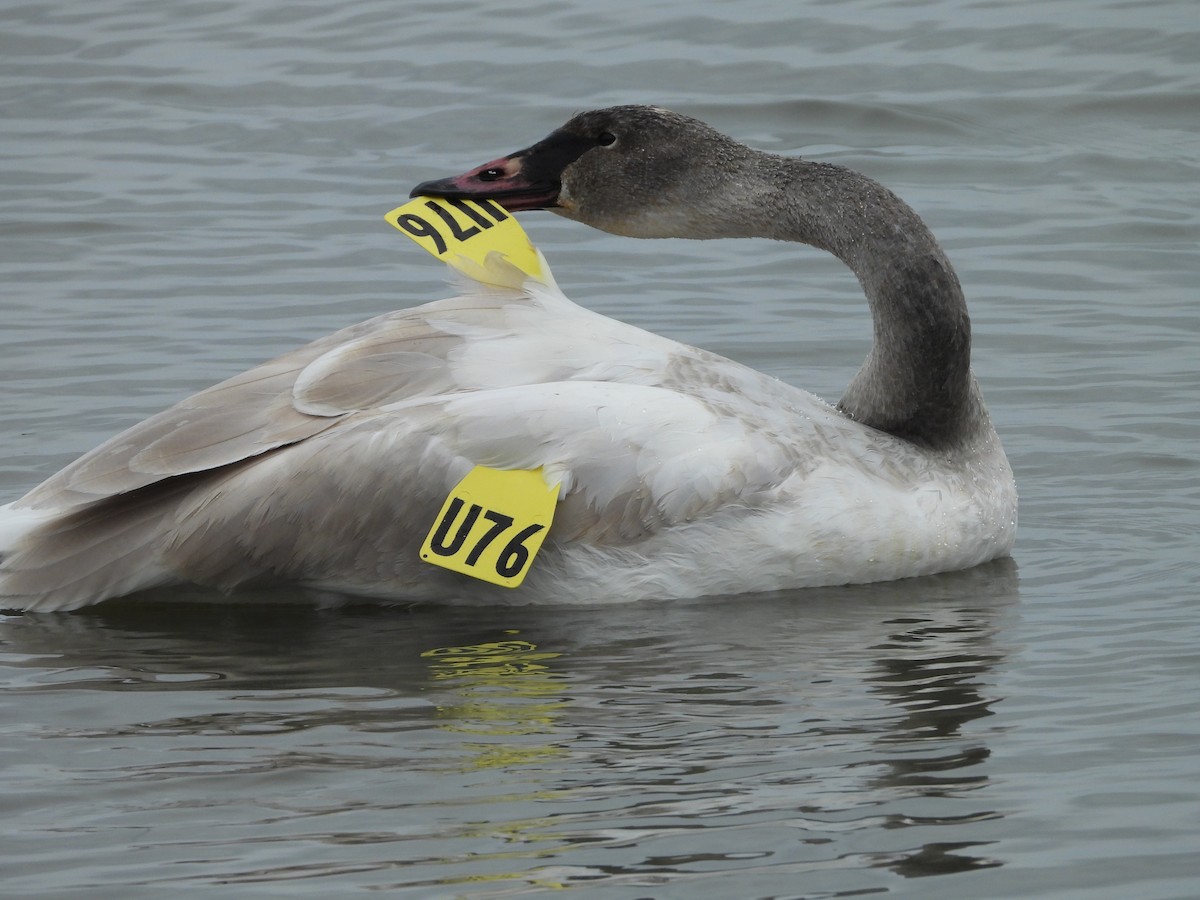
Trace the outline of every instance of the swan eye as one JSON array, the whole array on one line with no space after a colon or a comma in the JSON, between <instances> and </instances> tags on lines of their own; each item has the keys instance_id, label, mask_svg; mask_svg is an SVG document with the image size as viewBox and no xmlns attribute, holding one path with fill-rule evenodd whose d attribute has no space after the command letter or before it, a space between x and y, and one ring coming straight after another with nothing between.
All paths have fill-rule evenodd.
<instances>
[{"instance_id":1,"label":"swan eye","mask_svg":"<svg viewBox=\"0 0 1200 900\"><path fill-rule=\"evenodd\" d=\"M479 172L478 177L479 181L489 182L498 180L504 176L503 170L497 167L492 167Z\"/></svg>"},{"instance_id":2,"label":"swan eye","mask_svg":"<svg viewBox=\"0 0 1200 900\"><path fill-rule=\"evenodd\" d=\"M595 140L598 146L610 146L614 144L617 139L615 135L610 132L605 131L600 133Z\"/></svg>"}]
</instances>

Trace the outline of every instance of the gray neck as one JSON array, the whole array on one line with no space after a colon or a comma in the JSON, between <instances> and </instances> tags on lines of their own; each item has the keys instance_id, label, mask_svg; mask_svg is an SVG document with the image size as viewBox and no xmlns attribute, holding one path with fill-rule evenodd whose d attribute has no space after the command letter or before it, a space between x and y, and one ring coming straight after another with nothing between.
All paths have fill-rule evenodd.
<instances>
[{"instance_id":1,"label":"gray neck","mask_svg":"<svg viewBox=\"0 0 1200 900\"><path fill-rule=\"evenodd\" d=\"M873 315L874 339L870 353L837 406L855 420L922 445L941 449L963 444L981 427L990 428L981 398L970 370L970 322L958 277L931 233L914 211L886 188L865 176L845 168L749 151L734 180L735 191L710 186L723 195L716 201L721 212L715 231L806 243L834 254L857 274Z\"/></svg>"}]
</instances>

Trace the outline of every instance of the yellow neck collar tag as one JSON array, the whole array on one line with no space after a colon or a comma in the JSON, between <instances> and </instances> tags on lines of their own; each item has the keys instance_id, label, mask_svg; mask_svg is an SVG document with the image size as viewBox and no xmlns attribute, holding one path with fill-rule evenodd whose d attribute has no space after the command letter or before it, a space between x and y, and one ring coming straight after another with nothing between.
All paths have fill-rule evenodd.
<instances>
[{"instance_id":1,"label":"yellow neck collar tag","mask_svg":"<svg viewBox=\"0 0 1200 900\"><path fill-rule=\"evenodd\" d=\"M440 198L419 197L385 215L387 221L430 253L476 281L508 287L519 288L528 277L545 282L548 278L544 261L514 217L494 201L449 200Z\"/></svg>"}]
</instances>

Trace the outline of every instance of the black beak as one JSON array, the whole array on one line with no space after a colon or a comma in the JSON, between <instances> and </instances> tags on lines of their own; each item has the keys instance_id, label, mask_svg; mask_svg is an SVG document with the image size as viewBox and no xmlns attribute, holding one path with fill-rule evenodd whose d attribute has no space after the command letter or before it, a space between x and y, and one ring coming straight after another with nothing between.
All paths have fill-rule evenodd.
<instances>
[{"instance_id":1,"label":"black beak","mask_svg":"<svg viewBox=\"0 0 1200 900\"><path fill-rule=\"evenodd\" d=\"M563 131L556 131L540 142L528 148L477 167L461 175L423 182L412 190L410 197L427 196L450 199L493 200L509 211L547 209L557 207L564 169L595 145L594 141Z\"/></svg>"}]
</instances>

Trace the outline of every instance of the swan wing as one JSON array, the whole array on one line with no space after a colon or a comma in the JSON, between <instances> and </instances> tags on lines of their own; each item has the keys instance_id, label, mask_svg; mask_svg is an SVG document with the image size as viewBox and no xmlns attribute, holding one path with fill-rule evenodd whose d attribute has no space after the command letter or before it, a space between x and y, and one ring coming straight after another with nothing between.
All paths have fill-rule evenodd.
<instances>
[{"instance_id":1,"label":"swan wing","mask_svg":"<svg viewBox=\"0 0 1200 900\"><path fill-rule=\"evenodd\" d=\"M442 586L440 573L419 560L417 552L446 496L473 466L542 471L547 483L560 485L552 537L557 543L636 550L640 542L671 527L732 509L747 510L768 505L791 470L791 449L750 422L720 413L700 399L660 387L613 382L573 381L525 385L406 400L350 418L343 425L247 465L231 467L185 499L175 512L168 558L170 567L196 580L230 589L268 572L295 581L410 596Z\"/></svg>"},{"instance_id":2,"label":"swan wing","mask_svg":"<svg viewBox=\"0 0 1200 900\"><path fill-rule=\"evenodd\" d=\"M555 286L532 282L521 291L473 283L465 283L462 296L390 313L337 332L198 393L111 438L36 487L16 504L19 508L65 510L145 487L171 477L221 468L309 438L336 426L347 417L402 400L496 387L582 377L608 379L640 369L646 378L661 367L672 342L584 310L567 300Z\"/></svg>"},{"instance_id":3,"label":"swan wing","mask_svg":"<svg viewBox=\"0 0 1200 900\"><path fill-rule=\"evenodd\" d=\"M756 429L754 421L725 414L700 398L662 387L624 383L576 381L461 395L444 401L426 426L427 432L441 422L436 438L452 452L478 465L519 469L542 468L547 482L560 484L562 533L595 540L629 541L666 526L698 518L728 503L753 504L755 496L777 485L792 466L793 450L773 435Z\"/></svg>"}]
</instances>

